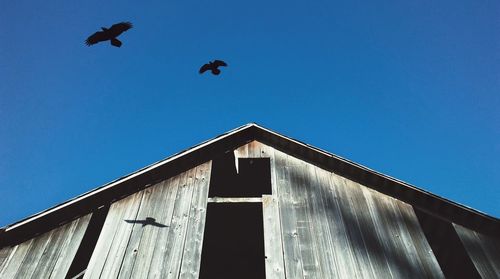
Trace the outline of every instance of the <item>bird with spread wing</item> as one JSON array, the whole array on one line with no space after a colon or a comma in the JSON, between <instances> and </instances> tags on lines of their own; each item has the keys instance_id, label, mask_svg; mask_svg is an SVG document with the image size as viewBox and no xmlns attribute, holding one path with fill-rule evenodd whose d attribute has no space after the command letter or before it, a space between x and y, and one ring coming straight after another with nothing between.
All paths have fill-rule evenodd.
<instances>
[{"instance_id":1,"label":"bird with spread wing","mask_svg":"<svg viewBox=\"0 0 500 279\"><path fill-rule=\"evenodd\" d=\"M217 68L221 66L227 67L226 66L228 65L223 61L219 60L215 60L212 62L207 63L209 64L205 64L200 68L199 73L201 74L208 70L211 70L212 74L217 75L219 75L221 71Z\"/></svg>"},{"instance_id":2,"label":"bird with spread wing","mask_svg":"<svg viewBox=\"0 0 500 279\"><path fill-rule=\"evenodd\" d=\"M101 27L102 31L99 31L90 36L86 39L85 43L89 46L105 41L110 40L112 45L116 47L120 47L123 43L117 39L119 35L133 27L132 23L128 22L122 22L113 25L109 28Z\"/></svg>"}]
</instances>

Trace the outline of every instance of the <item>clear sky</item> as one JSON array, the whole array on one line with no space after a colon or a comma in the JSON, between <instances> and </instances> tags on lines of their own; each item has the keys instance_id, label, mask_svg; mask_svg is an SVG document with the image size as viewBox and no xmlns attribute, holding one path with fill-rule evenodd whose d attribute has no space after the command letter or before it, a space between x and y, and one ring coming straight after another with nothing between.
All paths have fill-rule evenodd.
<instances>
[{"instance_id":1,"label":"clear sky","mask_svg":"<svg viewBox=\"0 0 500 279\"><path fill-rule=\"evenodd\" d=\"M321 148L444 197L499 218L500 212L500 1L441 1L301 1L245 1L223 0L197 1L37 1L17 0L0 2L0 226L9 224L71 198L212 137L249 122L253 122ZM119 21L131 21L135 27L120 36L123 46L117 49L105 43L87 47L83 41L92 33ZM230 65L218 76L197 74L200 65L214 59L223 59Z\"/></svg>"}]
</instances>

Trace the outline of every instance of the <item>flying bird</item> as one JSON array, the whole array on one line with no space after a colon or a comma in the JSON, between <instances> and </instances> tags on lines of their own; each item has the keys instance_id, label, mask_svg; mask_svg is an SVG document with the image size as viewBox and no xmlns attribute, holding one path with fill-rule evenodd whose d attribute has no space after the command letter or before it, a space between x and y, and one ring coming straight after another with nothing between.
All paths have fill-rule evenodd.
<instances>
[{"instance_id":1,"label":"flying bird","mask_svg":"<svg viewBox=\"0 0 500 279\"><path fill-rule=\"evenodd\" d=\"M101 27L102 31L99 31L90 36L86 39L85 43L89 46L105 41L110 40L112 45L116 47L120 47L123 43L117 39L119 35L133 27L132 23L128 22L122 22L113 25L109 28Z\"/></svg>"},{"instance_id":2,"label":"flying bird","mask_svg":"<svg viewBox=\"0 0 500 279\"><path fill-rule=\"evenodd\" d=\"M166 225L159 223L156 222L155 218L149 217L148 217L144 220L125 220L125 222L129 223L138 224L142 224L142 227L145 227L146 225L150 225L158 227L167 227Z\"/></svg>"},{"instance_id":3,"label":"flying bird","mask_svg":"<svg viewBox=\"0 0 500 279\"><path fill-rule=\"evenodd\" d=\"M219 60L215 60L212 62L207 63L209 64L205 64L200 68L199 73L201 74L208 70L211 70L212 74L217 75L219 75L221 71L218 68L218 67L223 66L227 66L227 64L223 61Z\"/></svg>"}]
</instances>

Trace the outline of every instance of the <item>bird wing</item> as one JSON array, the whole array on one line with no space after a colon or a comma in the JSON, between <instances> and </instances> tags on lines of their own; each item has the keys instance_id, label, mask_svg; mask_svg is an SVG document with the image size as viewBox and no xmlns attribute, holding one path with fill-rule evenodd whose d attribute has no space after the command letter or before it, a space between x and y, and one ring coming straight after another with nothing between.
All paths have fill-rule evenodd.
<instances>
[{"instance_id":1,"label":"bird wing","mask_svg":"<svg viewBox=\"0 0 500 279\"><path fill-rule=\"evenodd\" d=\"M227 66L227 65L224 61L220 60L215 60L213 63L216 67L221 66Z\"/></svg>"},{"instance_id":2,"label":"bird wing","mask_svg":"<svg viewBox=\"0 0 500 279\"><path fill-rule=\"evenodd\" d=\"M96 44L99 42L105 41L110 39L106 32L102 31L99 31L90 36L86 39L85 43L89 46Z\"/></svg>"},{"instance_id":3,"label":"bird wing","mask_svg":"<svg viewBox=\"0 0 500 279\"><path fill-rule=\"evenodd\" d=\"M199 73L201 74L208 70L212 69L211 68L209 64L205 64L200 68Z\"/></svg>"},{"instance_id":4,"label":"bird wing","mask_svg":"<svg viewBox=\"0 0 500 279\"><path fill-rule=\"evenodd\" d=\"M128 22L122 22L112 25L109 29L110 33L116 34L116 36L117 36L133 27L132 23Z\"/></svg>"}]
</instances>

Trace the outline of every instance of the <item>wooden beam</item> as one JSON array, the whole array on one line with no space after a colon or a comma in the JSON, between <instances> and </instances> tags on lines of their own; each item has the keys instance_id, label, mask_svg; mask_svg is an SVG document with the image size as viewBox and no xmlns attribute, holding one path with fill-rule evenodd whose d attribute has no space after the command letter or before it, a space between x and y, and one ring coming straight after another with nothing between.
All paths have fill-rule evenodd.
<instances>
[{"instance_id":1,"label":"wooden beam","mask_svg":"<svg viewBox=\"0 0 500 279\"><path fill-rule=\"evenodd\" d=\"M211 197L213 198L208 198L208 202L211 203L257 203L262 202L262 198L260 197L234 197L236 198L228 197Z\"/></svg>"}]
</instances>

